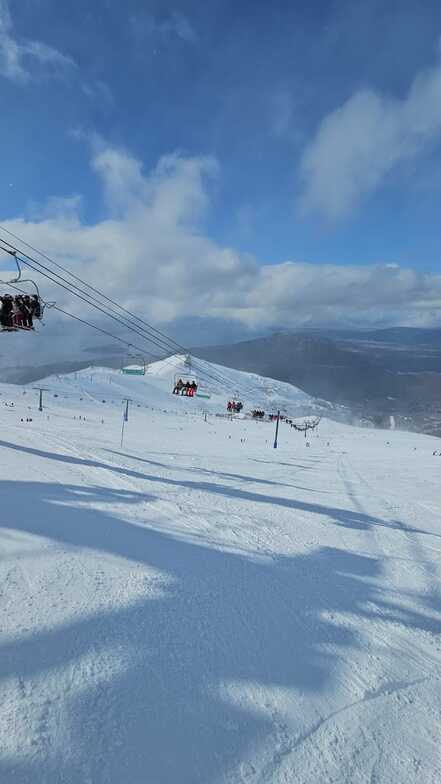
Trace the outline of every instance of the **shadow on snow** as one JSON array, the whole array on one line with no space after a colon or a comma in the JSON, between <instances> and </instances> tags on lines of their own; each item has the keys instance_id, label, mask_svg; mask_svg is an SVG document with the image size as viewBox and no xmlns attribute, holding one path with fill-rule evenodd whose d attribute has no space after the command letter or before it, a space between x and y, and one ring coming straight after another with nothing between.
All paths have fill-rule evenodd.
<instances>
[{"instance_id":1,"label":"shadow on snow","mask_svg":"<svg viewBox=\"0 0 441 784\"><path fill-rule=\"evenodd\" d=\"M435 630L435 620L390 605L373 581L381 575L381 561L328 546L307 554L264 561L220 551L130 523L112 514L112 505L144 503L155 498L141 492L89 487L85 496L83 487L39 482L1 482L3 528L43 536L68 548L89 548L105 557L109 554L160 570L171 582L160 597L144 596L126 607L118 607L19 639L6 642L0 648L0 676L25 682L57 670L64 690L47 710L62 713L69 728L68 749L46 760L34 752L33 759L0 761L0 779L13 784L43 781L47 784L93 782L142 784L146 782L191 784L215 782L276 730L267 710L271 687L289 688L291 701L320 694L332 686L344 649L362 644L355 630L332 621L334 612ZM74 457L48 454L50 458L112 470L151 481L181 485L276 504L283 500L203 482L176 482ZM90 654L97 672L108 650L122 656L122 666L110 672L110 683L83 682L78 694L72 694L70 669ZM257 703L252 710L242 696L234 698L227 685L240 684L240 695L248 689ZM293 509L325 512L313 505L284 501ZM349 520L352 513L330 509L329 515ZM100 504L100 509L82 508L85 499ZM299 737L305 731L299 702ZM276 734L269 745L277 746Z\"/></svg>"},{"instance_id":2,"label":"shadow on snow","mask_svg":"<svg viewBox=\"0 0 441 784\"><path fill-rule=\"evenodd\" d=\"M116 474L161 485L172 486L178 489L182 487L252 502L268 504L272 506L279 506L290 509L328 517L336 524L344 527L361 530L367 530L376 526L384 527L402 532L424 534L437 537L441 535L415 528L398 521L388 521L365 513L359 509L355 510L348 510L323 504L313 503L290 498L286 498L258 493L214 482L198 480L182 480L147 473L90 458L86 458L46 451L26 446L0 440L0 447L5 447L18 451L56 461L81 466L107 470ZM146 459L133 456L133 461L149 463ZM174 470L181 470L178 466Z\"/></svg>"}]
</instances>

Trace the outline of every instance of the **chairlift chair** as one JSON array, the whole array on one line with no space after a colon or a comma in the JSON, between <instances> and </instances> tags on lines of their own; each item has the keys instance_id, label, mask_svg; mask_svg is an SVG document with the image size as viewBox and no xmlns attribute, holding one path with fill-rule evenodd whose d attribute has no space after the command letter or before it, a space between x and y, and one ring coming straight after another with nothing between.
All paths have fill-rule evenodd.
<instances>
[{"instance_id":1,"label":"chairlift chair","mask_svg":"<svg viewBox=\"0 0 441 784\"><path fill-rule=\"evenodd\" d=\"M181 380L185 386L187 382L191 384L196 382L197 388L196 393L193 397L197 397L206 399L210 399L211 395L205 386L199 382L198 377L193 373L188 374L184 373L176 373L174 376L174 380L173 389L174 394L180 394L174 392L177 388L178 381Z\"/></svg>"},{"instance_id":2,"label":"chairlift chair","mask_svg":"<svg viewBox=\"0 0 441 784\"><path fill-rule=\"evenodd\" d=\"M121 368L121 371L123 374L135 376L144 376L146 371L146 365L144 357L142 355L130 352L127 357Z\"/></svg>"},{"instance_id":3,"label":"chairlift chair","mask_svg":"<svg viewBox=\"0 0 441 784\"><path fill-rule=\"evenodd\" d=\"M205 390L198 388L198 389L196 393L196 397L207 399L209 399L211 398L211 394Z\"/></svg>"},{"instance_id":4,"label":"chairlift chair","mask_svg":"<svg viewBox=\"0 0 441 784\"><path fill-rule=\"evenodd\" d=\"M207 388L203 385L198 385L197 391L196 393L196 397L207 399L211 399L211 395Z\"/></svg>"},{"instance_id":5,"label":"chairlift chair","mask_svg":"<svg viewBox=\"0 0 441 784\"><path fill-rule=\"evenodd\" d=\"M0 287L13 290L14 294L7 291L0 296L14 298L18 296L31 296L36 302L37 306L32 314L32 320L36 319L42 322L45 308L55 306L54 302L49 303L42 300L37 283L32 279L22 277L22 271L19 260L15 251L11 251L5 248L0 248L14 258L16 266L16 270L4 270L0 271ZM10 325L0 324L0 332L31 331L31 327L22 325L14 322L14 317L11 310L10 321ZM30 284L34 290L32 294L28 294L26 290L21 288L22 284ZM16 284L20 283L20 288Z\"/></svg>"},{"instance_id":6,"label":"chairlift chair","mask_svg":"<svg viewBox=\"0 0 441 784\"><path fill-rule=\"evenodd\" d=\"M177 392L176 391L178 388L178 382L182 381L184 388L187 383L191 384L195 383L199 388L199 383L196 374L188 373L176 373L174 376L174 380L172 392L174 394L181 395L181 391ZM187 395L186 397L192 397Z\"/></svg>"}]
</instances>

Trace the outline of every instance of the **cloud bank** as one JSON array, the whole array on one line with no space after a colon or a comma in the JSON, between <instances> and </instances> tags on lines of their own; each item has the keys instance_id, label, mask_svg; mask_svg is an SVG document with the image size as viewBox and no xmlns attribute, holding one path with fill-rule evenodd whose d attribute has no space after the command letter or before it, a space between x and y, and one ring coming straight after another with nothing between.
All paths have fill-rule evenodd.
<instances>
[{"instance_id":1,"label":"cloud bank","mask_svg":"<svg viewBox=\"0 0 441 784\"><path fill-rule=\"evenodd\" d=\"M413 81L406 96L399 100L368 89L358 91L342 105L323 119L315 136L304 151L300 168L305 190L300 200L300 209L303 214L318 213L328 220L338 220L346 217L364 198L377 189L394 170L398 164L417 157L431 144L441 137L441 62L435 66L419 73Z\"/></svg>"},{"instance_id":2,"label":"cloud bank","mask_svg":"<svg viewBox=\"0 0 441 784\"><path fill-rule=\"evenodd\" d=\"M441 325L441 275L430 275L393 265L359 266L320 265L293 261L268 266L251 256L217 244L204 232L204 223L211 207L212 184L220 175L218 163L210 157L186 157L176 154L163 157L152 171L144 173L141 162L125 151L96 141L91 152L91 166L100 182L108 217L91 226L81 221L81 197L53 198L39 212L2 222L5 227L39 248L131 310L167 330L174 330L177 324L193 321L199 325L190 339L193 344L203 344L233 325L237 337L283 327L330 325L338 326ZM62 290L39 279L43 295L72 311L121 334L122 328L94 312ZM59 317L52 312L45 334L58 333L62 338L76 329L75 321L59 323ZM97 336L91 333L90 341L97 344Z\"/></svg>"}]
</instances>

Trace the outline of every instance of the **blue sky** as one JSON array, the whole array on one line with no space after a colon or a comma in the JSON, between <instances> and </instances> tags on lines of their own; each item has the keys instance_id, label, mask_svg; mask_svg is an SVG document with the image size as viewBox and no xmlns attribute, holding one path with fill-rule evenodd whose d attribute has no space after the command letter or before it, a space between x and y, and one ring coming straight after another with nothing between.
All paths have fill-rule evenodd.
<instances>
[{"instance_id":1,"label":"blue sky","mask_svg":"<svg viewBox=\"0 0 441 784\"><path fill-rule=\"evenodd\" d=\"M341 270L341 306L348 298L346 268L365 268L363 282L376 268L394 264L405 277L411 270L418 282L405 286L411 309L440 274L441 120L441 9L440 2L403 0L399 3L339 1L315 3L212 0L206 2L85 0L0 0L0 86L3 110L0 140L4 151L0 192L0 216L52 251L62 254L65 238L49 236L48 230L57 220L60 231L67 212L73 212L80 237L90 227L101 230L115 213L115 188L109 184L109 156L101 170L96 160L108 152L138 164L147 184L163 156L176 155L180 161L210 161L197 185L195 213L184 218L190 235L199 234L221 254L231 248L243 270L250 256L260 270L275 266L285 281L284 261L316 268L319 286L323 271ZM254 329L261 300L248 303L242 318L240 303L213 302L205 307L204 318L239 320L244 329ZM376 284L362 318L363 323L409 323L401 296L376 308ZM301 314L298 323L357 323L354 314L338 308L332 285L329 299ZM439 298L425 304L409 318L412 323L438 323ZM291 306L284 300L265 326L283 326L288 312L300 311L295 297ZM165 324L183 316L182 308L166 308L161 296L154 313ZM90 275L99 276L101 267L88 257ZM304 267L293 269L293 288ZM75 264L74 247L64 251Z\"/></svg>"}]
</instances>

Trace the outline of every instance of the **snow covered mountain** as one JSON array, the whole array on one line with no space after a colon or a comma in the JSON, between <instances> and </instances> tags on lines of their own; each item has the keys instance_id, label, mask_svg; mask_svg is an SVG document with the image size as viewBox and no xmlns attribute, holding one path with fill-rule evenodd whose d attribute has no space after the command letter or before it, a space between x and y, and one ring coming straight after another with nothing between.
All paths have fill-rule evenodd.
<instances>
[{"instance_id":1,"label":"snow covered mountain","mask_svg":"<svg viewBox=\"0 0 441 784\"><path fill-rule=\"evenodd\" d=\"M340 784L432 784L441 780L439 730L441 713L440 492L441 441L427 436L352 427L324 419L308 441L282 421L277 449L273 449L274 423L216 416L239 386L246 406L302 406L305 394L281 382L219 368L228 388L211 379L211 398L180 399L169 392L176 374L184 373L183 359L153 365L146 376L130 376L100 368L44 380L43 411L37 411L38 393L30 387L0 385L0 702L0 781L9 784L122 784L271 784L333 782ZM123 397L133 398L128 421L122 430ZM205 387L217 368L202 366Z\"/></svg>"},{"instance_id":2,"label":"snow covered mountain","mask_svg":"<svg viewBox=\"0 0 441 784\"><path fill-rule=\"evenodd\" d=\"M294 417L321 410L322 406L308 395L290 384L272 379L215 365L204 360L197 360L194 368L189 370L184 357L177 355L151 364L147 367L145 376L124 375L121 371L104 367L92 367L73 373L48 377L38 384L49 390L49 394L56 394L66 400L83 398L83 402L94 401L101 404L103 400L111 405L120 405L122 399L129 397L135 404L178 412L184 411L188 413L206 411L224 414L229 399L242 400L245 413L256 407L271 412L279 410ZM198 391L204 396L191 399L171 394L176 380L180 377L195 379L199 386ZM7 393L11 394L14 387L6 384ZM36 384L28 384L25 389L32 389Z\"/></svg>"}]
</instances>

